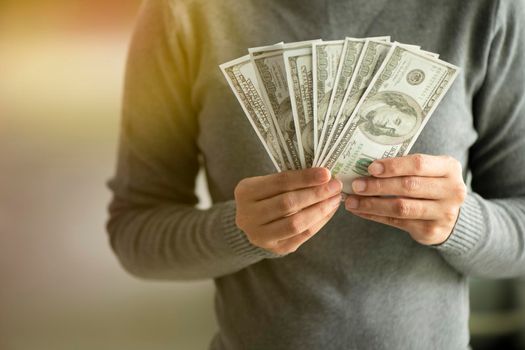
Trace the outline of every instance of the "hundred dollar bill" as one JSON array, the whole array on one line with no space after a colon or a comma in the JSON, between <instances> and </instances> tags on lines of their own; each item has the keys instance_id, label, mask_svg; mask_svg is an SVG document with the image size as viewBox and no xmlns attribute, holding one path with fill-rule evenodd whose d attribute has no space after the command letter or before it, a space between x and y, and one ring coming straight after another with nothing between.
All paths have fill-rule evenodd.
<instances>
[{"instance_id":1,"label":"hundred dollar bill","mask_svg":"<svg viewBox=\"0 0 525 350\"><path fill-rule=\"evenodd\" d=\"M378 69L380 67L389 51L392 47L393 43L385 41L381 38L370 38L366 40L354 74L349 84L350 86L346 91L341 105L334 122L331 130L324 143L323 148L317 160L318 165L323 164L326 154L333 149L336 141L353 112L358 103ZM396 43L400 46L411 50L420 51L420 46L398 43ZM424 52L430 56L435 57L435 54L423 51L420 52Z\"/></svg>"},{"instance_id":2,"label":"hundred dollar bill","mask_svg":"<svg viewBox=\"0 0 525 350\"><path fill-rule=\"evenodd\" d=\"M263 101L256 79L256 74L254 68L251 63L249 55L245 56L220 65L220 68L239 102L246 116L264 147L278 172L289 168L284 161L281 151L281 147L272 121L268 111Z\"/></svg>"},{"instance_id":3,"label":"hundred dollar bill","mask_svg":"<svg viewBox=\"0 0 525 350\"><path fill-rule=\"evenodd\" d=\"M319 156L319 164L323 163L326 153L333 149L334 145L344 126L350 117L374 75L386 56L393 44L388 42L370 39L366 41L363 47L362 53L356 65L355 73L352 78L346 91L339 111L338 112L329 135Z\"/></svg>"},{"instance_id":4,"label":"hundred dollar bill","mask_svg":"<svg viewBox=\"0 0 525 350\"><path fill-rule=\"evenodd\" d=\"M289 169L301 169L301 163L295 142L295 126L294 126L284 66L284 61L282 57L283 49L283 44L278 50L273 47L253 48L249 49L251 61L255 68L257 80L264 100L268 108L271 118L274 123L278 137L283 146L286 156L290 163Z\"/></svg>"},{"instance_id":5,"label":"hundred dollar bill","mask_svg":"<svg viewBox=\"0 0 525 350\"><path fill-rule=\"evenodd\" d=\"M312 47L295 49L285 51L284 56L285 65L291 100L299 150L302 154L304 158L306 167L311 167L313 163L314 152L313 137L313 98L312 94L313 90L312 85Z\"/></svg>"},{"instance_id":6,"label":"hundred dollar bill","mask_svg":"<svg viewBox=\"0 0 525 350\"><path fill-rule=\"evenodd\" d=\"M364 43L364 40L357 39L345 38L337 70L335 76L328 104L325 112L323 107L323 115L318 117L323 121L318 138L318 145L314 159L314 164L315 164L323 148L323 143L327 127L332 124L334 120L332 110L335 110L342 99L342 96L346 88L346 84L350 79Z\"/></svg>"},{"instance_id":7,"label":"hundred dollar bill","mask_svg":"<svg viewBox=\"0 0 525 350\"><path fill-rule=\"evenodd\" d=\"M313 41L307 41L281 45L281 50L276 50L272 47L268 48L253 48L249 49L252 62L256 69L257 78L263 97L266 102L280 138L286 148L285 150L291 161L294 169L300 169L305 167L304 159L301 158L297 141L295 126L285 70L283 54L285 50L311 46Z\"/></svg>"},{"instance_id":8,"label":"hundred dollar bill","mask_svg":"<svg viewBox=\"0 0 525 350\"><path fill-rule=\"evenodd\" d=\"M406 155L430 117L457 76L459 68L451 64L418 52L394 44L363 96L335 144L335 148L330 151L323 165L329 168L335 176L343 181L343 192L351 193L351 182L357 177L369 175L367 169L369 164L376 159Z\"/></svg>"},{"instance_id":9,"label":"hundred dollar bill","mask_svg":"<svg viewBox=\"0 0 525 350\"><path fill-rule=\"evenodd\" d=\"M344 42L340 60L334 84L335 86L332 91L325 117L321 133L318 140L319 147L316 153L316 161L324 147L325 138L331 130L343 100L343 98L347 89L362 51L366 38L351 38L347 37ZM390 36L372 38L382 41L390 41Z\"/></svg>"},{"instance_id":10,"label":"hundred dollar bill","mask_svg":"<svg viewBox=\"0 0 525 350\"><path fill-rule=\"evenodd\" d=\"M314 150L317 155L319 145L319 138L321 134L325 117L330 101L332 91L334 87L340 60L344 44L344 40L336 40L334 41L324 41L320 43L314 43L312 46L313 84L314 136Z\"/></svg>"}]
</instances>

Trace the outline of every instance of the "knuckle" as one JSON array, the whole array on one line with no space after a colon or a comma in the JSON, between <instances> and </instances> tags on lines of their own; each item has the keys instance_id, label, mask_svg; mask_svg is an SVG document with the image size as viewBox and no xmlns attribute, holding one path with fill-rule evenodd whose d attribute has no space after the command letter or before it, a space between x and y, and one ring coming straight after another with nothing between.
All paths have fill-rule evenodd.
<instances>
[{"instance_id":1,"label":"knuckle","mask_svg":"<svg viewBox=\"0 0 525 350\"><path fill-rule=\"evenodd\" d=\"M412 208L408 202L402 199L398 199L394 201L394 211L398 216L403 217L409 217L412 212Z\"/></svg>"},{"instance_id":2,"label":"knuckle","mask_svg":"<svg viewBox=\"0 0 525 350\"><path fill-rule=\"evenodd\" d=\"M417 172L422 172L426 168L427 158L422 154L416 154L413 156L414 168Z\"/></svg>"},{"instance_id":3,"label":"knuckle","mask_svg":"<svg viewBox=\"0 0 525 350\"><path fill-rule=\"evenodd\" d=\"M325 196L330 193L328 186L324 185L322 186L318 186L313 190L315 198L321 198Z\"/></svg>"},{"instance_id":4,"label":"knuckle","mask_svg":"<svg viewBox=\"0 0 525 350\"><path fill-rule=\"evenodd\" d=\"M440 233L440 229L438 225L437 225L433 222L429 222L426 226L425 230L425 234L427 238L431 239L438 236Z\"/></svg>"},{"instance_id":5,"label":"knuckle","mask_svg":"<svg viewBox=\"0 0 525 350\"><path fill-rule=\"evenodd\" d=\"M386 170L390 173L395 176L396 175L400 172L400 168L402 161L400 158L392 158L388 159L388 158L383 160L383 164L384 164Z\"/></svg>"},{"instance_id":6,"label":"knuckle","mask_svg":"<svg viewBox=\"0 0 525 350\"><path fill-rule=\"evenodd\" d=\"M293 234L297 234L301 232L301 221L296 217L295 216L288 218L286 221L285 228L286 226L286 231Z\"/></svg>"},{"instance_id":7,"label":"knuckle","mask_svg":"<svg viewBox=\"0 0 525 350\"><path fill-rule=\"evenodd\" d=\"M462 203L466 198L467 194L467 188L465 184L461 182L457 184L455 190L454 188L454 193L456 194L458 201L459 199Z\"/></svg>"},{"instance_id":8,"label":"knuckle","mask_svg":"<svg viewBox=\"0 0 525 350\"><path fill-rule=\"evenodd\" d=\"M444 215L445 219L449 222L454 222L456 221L459 210L459 208L455 207L451 207L444 211Z\"/></svg>"},{"instance_id":9,"label":"knuckle","mask_svg":"<svg viewBox=\"0 0 525 350\"><path fill-rule=\"evenodd\" d=\"M282 195L278 203L278 210L287 214L291 213L294 211L295 207L295 201L294 197L290 194L286 194Z\"/></svg>"},{"instance_id":10,"label":"knuckle","mask_svg":"<svg viewBox=\"0 0 525 350\"><path fill-rule=\"evenodd\" d=\"M402 183L402 187L406 193L413 193L417 191L420 187L420 182L419 178L410 176L403 178Z\"/></svg>"},{"instance_id":11,"label":"knuckle","mask_svg":"<svg viewBox=\"0 0 525 350\"><path fill-rule=\"evenodd\" d=\"M320 212L321 210L321 215L324 217L330 214L332 210L330 206L325 203L326 204L321 205Z\"/></svg>"}]
</instances>

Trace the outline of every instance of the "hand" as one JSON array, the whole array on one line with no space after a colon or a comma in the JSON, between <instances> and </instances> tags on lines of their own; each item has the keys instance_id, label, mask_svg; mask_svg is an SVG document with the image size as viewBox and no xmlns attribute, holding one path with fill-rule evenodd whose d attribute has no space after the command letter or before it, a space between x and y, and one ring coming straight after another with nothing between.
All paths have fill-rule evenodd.
<instances>
[{"instance_id":1,"label":"hand","mask_svg":"<svg viewBox=\"0 0 525 350\"><path fill-rule=\"evenodd\" d=\"M283 255L296 251L301 245L319 231L330 219L339 207L341 200L342 183L335 179L330 180L332 174L325 168L312 168L308 169L289 171L264 176L247 178L240 181L235 190L236 210L236 223L239 228L244 231L252 244L278 254Z\"/></svg>"},{"instance_id":2,"label":"hand","mask_svg":"<svg viewBox=\"0 0 525 350\"><path fill-rule=\"evenodd\" d=\"M355 179L352 184L352 188L355 194L347 197L345 205L348 210L358 216L395 227L407 231L413 239L422 244L429 245L439 244L447 240L453 229L459 214L459 210L466 197L466 187L463 181L461 165L456 159L446 156L434 156L419 154L409 156L376 160L369 166L368 171L373 177ZM382 196L396 196L393 198L387 198Z\"/></svg>"}]
</instances>

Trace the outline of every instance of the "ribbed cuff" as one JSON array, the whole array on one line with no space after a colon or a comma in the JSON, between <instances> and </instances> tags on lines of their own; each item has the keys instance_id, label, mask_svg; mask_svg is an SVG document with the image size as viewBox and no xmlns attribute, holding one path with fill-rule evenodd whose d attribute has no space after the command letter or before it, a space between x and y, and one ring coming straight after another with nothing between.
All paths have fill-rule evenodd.
<instances>
[{"instance_id":1,"label":"ribbed cuff","mask_svg":"<svg viewBox=\"0 0 525 350\"><path fill-rule=\"evenodd\" d=\"M482 235L485 230L485 223L483 217L483 210L477 198L473 194L469 193L460 209L458 219L452 232L446 241L439 245L432 246L442 252L454 255L461 255L468 254L477 244L480 240Z\"/></svg>"},{"instance_id":2,"label":"ribbed cuff","mask_svg":"<svg viewBox=\"0 0 525 350\"><path fill-rule=\"evenodd\" d=\"M225 203L224 208L221 214L222 219L223 231L227 242L230 247L237 255L248 258L273 258L282 257L282 256L254 245L249 241L245 233L236 226L235 221L236 211L235 202L231 202Z\"/></svg>"}]
</instances>

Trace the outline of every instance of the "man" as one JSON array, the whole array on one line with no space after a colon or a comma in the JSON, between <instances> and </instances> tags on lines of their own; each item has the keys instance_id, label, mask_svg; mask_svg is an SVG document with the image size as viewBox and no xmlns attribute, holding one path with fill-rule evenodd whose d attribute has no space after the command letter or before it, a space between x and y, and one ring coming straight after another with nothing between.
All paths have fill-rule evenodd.
<instances>
[{"instance_id":1,"label":"man","mask_svg":"<svg viewBox=\"0 0 525 350\"><path fill-rule=\"evenodd\" d=\"M399 144L411 138L418 130L422 120L422 116L415 101L411 103L411 98L400 93L388 92L379 94L362 106L362 111L358 116L359 118L358 125L361 131L371 139L381 144Z\"/></svg>"},{"instance_id":2,"label":"man","mask_svg":"<svg viewBox=\"0 0 525 350\"><path fill-rule=\"evenodd\" d=\"M111 243L124 268L143 278L182 280L214 277L216 288L216 311L219 331L211 342L210 349L468 349L468 275L496 278L525 275L525 94L525 31L523 2L482 0L397 1L375 0L330 0L324 1L154 0L146 1L130 52L124 101L121 141L117 172L110 184L114 194L108 225ZM344 209L339 207L341 184L322 168L272 174L274 168L221 75L217 65L245 54L245 48L321 37L327 39L391 35L395 40L417 44L462 68L462 72L415 143L412 155L373 162L367 169L372 176L354 181ZM193 189L200 164L205 167L213 205L207 210L198 210ZM415 73L411 81L422 79Z\"/></svg>"}]
</instances>

